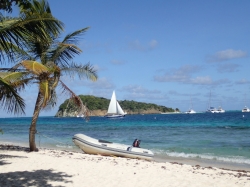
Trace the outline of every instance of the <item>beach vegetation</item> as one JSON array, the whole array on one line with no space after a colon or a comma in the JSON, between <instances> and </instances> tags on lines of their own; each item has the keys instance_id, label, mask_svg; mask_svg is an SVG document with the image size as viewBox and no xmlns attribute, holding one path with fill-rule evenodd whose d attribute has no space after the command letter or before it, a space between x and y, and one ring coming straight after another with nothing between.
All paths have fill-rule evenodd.
<instances>
[{"instance_id":1,"label":"beach vegetation","mask_svg":"<svg viewBox=\"0 0 250 187\"><path fill-rule=\"evenodd\" d=\"M62 76L67 76L74 77L76 74L80 79L85 78L89 79L93 81L97 80L97 76L96 71L90 63L84 64L80 63L70 62L75 56L81 54L81 49L77 46L80 36L88 30L88 27L76 31L65 36L63 40L59 42L59 38L63 30L63 25L61 21L56 22L55 30L51 31L51 26L43 23L36 29L40 29L40 32L47 33L46 36L37 34L36 35L21 33L22 39L25 41L21 43L17 41L15 46L10 49L10 44L13 39L9 37L5 40L0 42L2 47L6 46L5 50L3 50L7 55L10 60L20 60L14 67L10 68L12 72L19 72L26 73L28 77L27 79L29 84L38 84L38 92L29 132L29 141L30 151L35 151L37 150L35 142L36 124L41 110L56 106L57 96L56 88L61 88L62 92L68 94L70 98L78 107L78 111L82 113L87 117L87 109L80 98L62 81ZM42 0L41 1L33 0L27 9L21 9L22 16L29 15L33 15L45 14L50 18L56 19L52 15L49 5L46 1ZM14 48L14 56L10 55Z\"/></svg>"}]
</instances>

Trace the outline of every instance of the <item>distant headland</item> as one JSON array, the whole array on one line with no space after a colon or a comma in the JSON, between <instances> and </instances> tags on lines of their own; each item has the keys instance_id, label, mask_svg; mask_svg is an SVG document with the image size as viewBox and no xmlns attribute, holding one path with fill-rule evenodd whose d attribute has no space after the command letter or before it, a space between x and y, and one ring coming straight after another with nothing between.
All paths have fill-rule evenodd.
<instances>
[{"instance_id":1,"label":"distant headland","mask_svg":"<svg viewBox=\"0 0 250 187\"><path fill-rule=\"evenodd\" d=\"M168 113L172 113L179 112L178 108L175 109L164 106L148 103L140 102L124 100L123 101L119 101L119 102L121 106L127 114L153 114ZM92 116L104 116L107 112L110 100L102 97L97 97L90 95L79 95L82 101L87 107L89 111L89 115ZM69 99L67 99L60 105L55 117L76 117L78 114L78 110L79 110L75 104Z\"/></svg>"}]
</instances>

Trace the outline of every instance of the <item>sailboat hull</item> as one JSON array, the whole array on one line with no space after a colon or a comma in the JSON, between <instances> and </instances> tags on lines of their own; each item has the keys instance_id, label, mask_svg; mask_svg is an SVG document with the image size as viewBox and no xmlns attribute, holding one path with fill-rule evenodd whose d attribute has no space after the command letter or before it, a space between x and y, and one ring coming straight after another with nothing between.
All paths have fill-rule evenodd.
<instances>
[{"instance_id":1,"label":"sailboat hull","mask_svg":"<svg viewBox=\"0 0 250 187\"><path fill-rule=\"evenodd\" d=\"M122 118L126 116L124 115L120 115L114 114L116 115L107 115L104 117L109 118Z\"/></svg>"}]
</instances>

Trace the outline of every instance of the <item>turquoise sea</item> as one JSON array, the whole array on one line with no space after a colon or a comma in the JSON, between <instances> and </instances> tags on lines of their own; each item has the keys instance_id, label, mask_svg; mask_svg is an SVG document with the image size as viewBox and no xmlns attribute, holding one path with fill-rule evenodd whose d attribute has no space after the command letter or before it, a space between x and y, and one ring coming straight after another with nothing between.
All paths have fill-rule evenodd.
<instances>
[{"instance_id":1,"label":"turquoise sea","mask_svg":"<svg viewBox=\"0 0 250 187\"><path fill-rule=\"evenodd\" d=\"M250 168L250 113L244 113L237 111L233 112L228 112L220 114L201 113L193 114L167 114L133 115L128 115L124 118L116 119L110 119L103 117L91 117L89 121L86 121L82 118L67 118L45 117L40 117L37 124L37 128L36 143L37 147L52 148L75 151L82 151L73 144L72 139L73 135L77 133L82 133L95 138L131 145L134 139L137 138L141 140L141 147L152 150L155 154L155 159L161 161L173 161L201 163L236 166L236 168ZM0 144L12 144L24 146L28 146L28 132L31 121L31 117L21 117L17 118L0 118L0 127L4 132L0 137Z\"/></svg>"}]
</instances>

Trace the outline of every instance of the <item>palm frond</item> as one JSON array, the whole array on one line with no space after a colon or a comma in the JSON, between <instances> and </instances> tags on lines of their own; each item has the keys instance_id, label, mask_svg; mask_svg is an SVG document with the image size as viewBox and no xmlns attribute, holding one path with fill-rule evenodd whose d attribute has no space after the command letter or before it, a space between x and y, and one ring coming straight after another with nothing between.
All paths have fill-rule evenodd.
<instances>
[{"instance_id":1,"label":"palm frond","mask_svg":"<svg viewBox=\"0 0 250 187\"><path fill-rule=\"evenodd\" d=\"M56 63L54 64L61 65L68 65L68 61L74 58L76 56L74 55L79 55L82 51L81 49L76 46L76 45L78 42L81 35L88 30L89 27L88 27L76 31L72 33L67 35L63 40L62 42L55 42L55 47L52 49L51 50L49 54L50 55L50 59Z\"/></svg>"},{"instance_id":2,"label":"palm frond","mask_svg":"<svg viewBox=\"0 0 250 187\"><path fill-rule=\"evenodd\" d=\"M0 78L0 102L2 103L1 106L5 109L3 110L7 110L7 112L12 112L15 114L25 114L24 110L25 106L24 100L18 95L17 91L11 84L4 80L5 79Z\"/></svg>"},{"instance_id":3,"label":"palm frond","mask_svg":"<svg viewBox=\"0 0 250 187\"><path fill-rule=\"evenodd\" d=\"M50 60L55 62L56 65L68 65L68 61L74 58L76 54L77 55L78 55L83 51L76 46L72 44L68 44L58 43L57 47L56 48L51 50L49 55Z\"/></svg>"},{"instance_id":4,"label":"palm frond","mask_svg":"<svg viewBox=\"0 0 250 187\"><path fill-rule=\"evenodd\" d=\"M8 59L13 59L13 48L8 46L8 43L12 43L20 48L29 48L29 42L32 38L34 41L38 37L40 40L40 42L46 43L50 42L51 36L57 36L63 29L63 23L52 16L48 3L42 2L41 1L41 5L37 5L40 3L38 1L34 1L34 5L31 5L30 8L25 11L21 11L21 15L17 18L13 18L5 17L1 16L0 29L0 45L7 55ZM2 51L0 51L1 56L0 57L0 62L2 62L4 55L2 55Z\"/></svg>"},{"instance_id":5,"label":"palm frond","mask_svg":"<svg viewBox=\"0 0 250 187\"><path fill-rule=\"evenodd\" d=\"M40 63L35 61L25 60L26 61L22 61L21 63L25 69L26 68L29 72L30 71L36 75L40 75L42 73L48 73L49 69L45 66Z\"/></svg>"},{"instance_id":6,"label":"palm frond","mask_svg":"<svg viewBox=\"0 0 250 187\"><path fill-rule=\"evenodd\" d=\"M89 120L89 111L86 105L84 105L80 97L78 96L71 90L61 81L60 80L60 84L62 89L62 93L65 93L70 96L70 100L72 100L76 105L79 108L78 113L83 114L86 120Z\"/></svg>"},{"instance_id":7,"label":"palm frond","mask_svg":"<svg viewBox=\"0 0 250 187\"><path fill-rule=\"evenodd\" d=\"M71 63L70 65L62 67L61 70L62 72L71 76L72 77L76 74L78 75L81 80L84 77L93 81L96 81L98 77L97 74L97 73L93 66L88 63L84 65L79 65L75 63Z\"/></svg>"},{"instance_id":8,"label":"palm frond","mask_svg":"<svg viewBox=\"0 0 250 187\"><path fill-rule=\"evenodd\" d=\"M50 89L50 94L51 96L47 103L47 106L43 109L48 110L56 106L57 102L57 94L55 90L56 89L52 89L51 91Z\"/></svg>"},{"instance_id":9,"label":"palm frond","mask_svg":"<svg viewBox=\"0 0 250 187\"><path fill-rule=\"evenodd\" d=\"M25 78L23 77L28 74L25 72L26 73L22 72L0 72L0 77L6 81L12 83L13 83L23 78Z\"/></svg>"},{"instance_id":10,"label":"palm frond","mask_svg":"<svg viewBox=\"0 0 250 187\"><path fill-rule=\"evenodd\" d=\"M44 82L40 82L39 85L39 92L40 92L43 99L41 100L43 100L41 106L43 108L45 108L46 107L48 102L49 102L51 95L50 96L51 91L50 93L49 82L47 81L42 81Z\"/></svg>"},{"instance_id":11,"label":"palm frond","mask_svg":"<svg viewBox=\"0 0 250 187\"><path fill-rule=\"evenodd\" d=\"M62 42L62 43L67 44L73 44L77 45L79 40L79 37L89 29L89 27L85 27L87 28L80 29L74 32L67 35L66 36Z\"/></svg>"}]
</instances>

